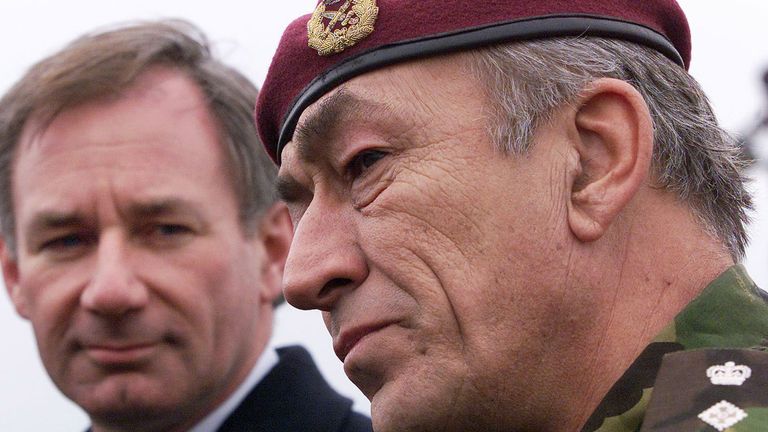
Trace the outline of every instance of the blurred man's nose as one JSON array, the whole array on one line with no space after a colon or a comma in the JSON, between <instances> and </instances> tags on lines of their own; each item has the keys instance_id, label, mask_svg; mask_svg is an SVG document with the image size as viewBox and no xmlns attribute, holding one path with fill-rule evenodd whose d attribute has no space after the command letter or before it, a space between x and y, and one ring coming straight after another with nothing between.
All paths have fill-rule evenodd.
<instances>
[{"instance_id":1,"label":"blurred man's nose","mask_svg":"<svg viewBox=\"0 0 768 432\"><path fill-rule=\"evenodd\" d=\"M293 240L287 260L284 274L283 285L286 300L295 307L302 309L317 309L328 311L341 296L360 285L368 275L367 263L358 243L356 230L351 219L333 206L324 206L314 199L296 226Z\"/></svg>"},{"instance_id":2,"label":"blurred man's nose","mask_svg":"<svg viewBox=\"0 0 768 432\"><path fill-rule=\"evenodd\" d=\"M149 293L146 286L136 277L135 269L130 259L128 241L117 232L103 233L99 239L96 254L96 261L89 281L81 294L80 300L83 307L95 314L106 316L120 316L135 310L139 310L147 304L149 297Z\"/></svg>"}]
</instances>

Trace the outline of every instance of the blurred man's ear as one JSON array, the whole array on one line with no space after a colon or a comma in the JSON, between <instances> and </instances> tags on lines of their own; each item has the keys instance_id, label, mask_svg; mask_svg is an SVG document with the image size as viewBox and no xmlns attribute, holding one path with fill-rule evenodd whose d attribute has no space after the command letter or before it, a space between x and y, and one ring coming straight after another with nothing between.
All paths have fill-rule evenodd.
<instances>
[{"instance_id":1,"label":"blurred man's ear","mask_svg":"<svg viewBox=\"0 0 768 432\"><path fill-rule=\"evenodd\" d=\"M573 170L575 176L572 180L568 210L569 225L575 236L582 241L589 242L599 239L636 194L647 179L651 163L653 147L653 128L649 110L641 94L631 85L625 81L604 78L594 81L579 97L575 114L572 118L576 130L574 147L579 156L579 166Z\"/></svg>"},{"instance_id":2,"label":"blurred man's ear","mask_svg":"<svg viewBox=\"0 0 768 432\"><path fill-rule=\"evenodd\" d=\"M264 285L262 294L264 302L275 303L282 299L282 281L285 265L293 235L293 228L287 208L283 202L276 202L263 215L259 227L259 237L263 243L265 252L264 260L262 267Z\"/></svg>"},{"instance_id":3,"label":"blurred man's ear","mask_svg":"<svg viewBox=\"0 0 768 432\"><path fill-rule=\"evenodd\" d=\"M15 257L13 253L9 248L4 238L0 238L0 261L2 264L2 270L5 286L11 300L18 314L28 320L28 314L25 302L22 295L19 283L18 265Z\"/></svg>"}]
</instances>

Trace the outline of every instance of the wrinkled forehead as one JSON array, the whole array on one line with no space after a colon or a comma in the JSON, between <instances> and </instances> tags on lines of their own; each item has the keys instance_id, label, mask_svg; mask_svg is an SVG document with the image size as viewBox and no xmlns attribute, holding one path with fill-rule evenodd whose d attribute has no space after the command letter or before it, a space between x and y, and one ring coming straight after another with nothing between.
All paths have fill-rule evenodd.
<instances>
[{"instance_id":1,"label":"wrinkled forehead","mask_svg":"<svg viewBox=\"0 0 768 432\"><path fill-rule=\"evenodd\" d=\"M378 70L377 73L351 80L323 95L304 110L298 118L291 139L284 144L281 155L280 173L295 172L307 165L314 165L321 159L331 157L335 147L329 144L345 130L355 129L376 118L380 118L394 112L395 108L387 97L392 95L392 88L386 79L377 79L382 73Z\"/></svg>"},{"instance_id":2,"label":"wrinkled forehead","mask_svg":"<svg viewBox=\"0 0 768 432\"><path fill-rule=\"evenodd\" d=\"M292 139L300 117L313 104L340 85L356 77L395 64L507 42L570 36L591 36L626 40L656 49L686 69L690 60L690 33L685 16L675 0L589 0L574 2L555 0L488 0L481 2L467 2L463 0L424 0L416 2L397 0L320 0L312 13L299 18L289 25L284 33L259 96L254 114L261 139L273 160L279 164L282 148Z\"/></svg>"},{"instance_id":3,"label":"wrinkled forehead","mask_svg":"<svg viewBox=\"0 0 768 432\"><path fill-rule=\"evenodd\" d=\"M366 131L376 130L390 138L402 135L422 122L437 119L435 109L450 109L451 103L459 99L462 106L467 106L469 98L477 98L477 104L484 105L486 93L481 82L469 73L469 58L464 52L425 59L419 59L386 67L351 79L326 93L303 110L297 121L292 137L281 149L281 166L286 164L288 158L296 159L292 166L300 166L306 163L312 164L323 158L333 159L336 148L333 144L338 137L354 137L362 141L366 141Z\"/></svg>"}]
</instances>

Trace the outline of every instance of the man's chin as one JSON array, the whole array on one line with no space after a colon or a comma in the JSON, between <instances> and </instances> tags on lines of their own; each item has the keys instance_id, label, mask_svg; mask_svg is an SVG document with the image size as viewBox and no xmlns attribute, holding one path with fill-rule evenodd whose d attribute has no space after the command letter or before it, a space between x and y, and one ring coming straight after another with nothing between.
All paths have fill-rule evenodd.
<instances>
[{"instance_id":1,"label":"man's chin","mask_svg":"<svg viewBox=\"0 0 768 432\"><path fill-rule=\"evenodd\" d=\"M94 424L124 425L120 429L127 430L138 429L130 427L133 423L144 425L151 423L153 418L157 418L159 422L167 422L174 415L183 410L183 405L190 402L177 397L169 391L172 387L153 381L146 377L138 377L133 374L126 376L111 376L94 385L83 387L66 395L87 412Z\"/></svg>"},{"instance_id":2,"label":"man's chin","mask_svg":"<svg viewBox=\"0 0 768 432\"><path fill-rule=\"evenodd\" d=\"M416 386L418 390L407 383L394 381L383 384L371 399L371 409L373 429L378 432L403 432L444 431L438 425L440 416L436 414L441 408L442 403L436 403L439 399L429 397L431 389L426 387Z\"/></svg>"},{"instance_id":3,"label":"man's chin","mask_svg":"<svg viewBox=\"0 0 768 432\"><path fill-rule=\"evenodd\" d=\"M161 430L167 431L182 430L189 420L189 414L178 405L160 405L156 402L147 401L135 401L123 406L111 403L91 406L87 408L83 407L87 413L92 423L93 432L100 432L101 430L122 431ZM108 426L103 429L100 425Z\"/></svg>"}]
</instances>

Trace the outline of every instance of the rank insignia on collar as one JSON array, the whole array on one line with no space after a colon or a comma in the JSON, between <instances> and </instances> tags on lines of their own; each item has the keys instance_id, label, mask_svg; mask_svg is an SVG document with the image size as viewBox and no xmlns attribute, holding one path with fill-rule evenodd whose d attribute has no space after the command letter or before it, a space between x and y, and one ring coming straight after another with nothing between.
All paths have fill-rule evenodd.
<instances>
[{"instance_id":1,"label":"rank insignia on collar","mask_svg":"<svg viewBox=\"0 0 768 432\"><path fill-rule=\"evenodd\" d=\"M698 415L699 418L703 421L721 432L731 427L745 419L748 415L745 411L727 401L723 400Z\"/></svg>"},{"instance_id":2,"label":"rank insignia on collar","mask_svg":"<svg viewBox=\"0 0 768 432\"><path fill-rule=\"evenodd\" d=\"M373 32L379 9L376 5L376 0L321 0L307 24L308 34L308 46L316 50L320 56L326 56L344 51L369 35Z\"/></svg>"},{"instance_id":3,"label":"rank insignia on collar","mask_svg":"<svg viewBox=\"0 0 768 432\"><path fill-rule=\"evenodd\" d=\"M733 362L729 361L722 365L717 365L709 367L706 372L707 377L710 378L711 383L715 385L732 385L739 386L743 384L746 379L750 378L752 369L744 365L737 365Z\"/></svg>"}]
</instances>

